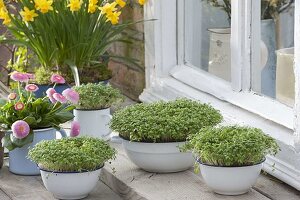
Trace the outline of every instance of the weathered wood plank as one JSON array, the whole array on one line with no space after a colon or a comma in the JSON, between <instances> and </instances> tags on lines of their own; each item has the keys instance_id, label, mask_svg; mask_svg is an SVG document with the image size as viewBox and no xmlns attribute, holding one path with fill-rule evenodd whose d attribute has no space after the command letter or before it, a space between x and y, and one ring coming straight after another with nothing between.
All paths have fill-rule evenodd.
<instances>
[{"instance_id":1,"label":"weathered wood plank","mask_svg":"<svg viewBox=\"0 0 300 200\"><path fill-rule=\"evenodd\" d=\"M257 191L264 194L274 200L299 200L300 198L300 191L297 190L288 185L272 176L268 175L264 175L262 174L259 178L254 188Z\"/></svg>"},{"instance_id":2,"label":"weathered wood plank","mask_svg":"<svg viewBox=\"0 0 300 200\"><path fill-rule=\"evenodd\" d=\"M268 200L269 198L254 190L252 190L247 194L235 197L218 195L212 192L205 184L200 176L194 174L192 170L188 170L180 173L162 174L149 173L141 170L129 161L120 144L112 144L118 151L118 155L116 160L112 162L112 166L106 165L103 174L102 181L106 184L121 196L127 199L170 200L181 200L185 199L192 200L209 200L228 199L232 200L236 199L241 200ZM116 175L111 175L112 171L111 166L116 169Z\"/></svg>"},{"instance_id":3,"label":"weathered wood plank","mask_svg":"<svg viewBox=\"0 0 300 200\"><path fill-rule=\"evenodd\" d=\"M52 195L47 191L46 190L42 184L38 181L37 177L33 176L21 176L15 175L9 172L7 165L7 162L5 162L5 166L1 169L0 176L0 188L13 200L52 200L54 199Z\"/></svg>"}]
</instances>

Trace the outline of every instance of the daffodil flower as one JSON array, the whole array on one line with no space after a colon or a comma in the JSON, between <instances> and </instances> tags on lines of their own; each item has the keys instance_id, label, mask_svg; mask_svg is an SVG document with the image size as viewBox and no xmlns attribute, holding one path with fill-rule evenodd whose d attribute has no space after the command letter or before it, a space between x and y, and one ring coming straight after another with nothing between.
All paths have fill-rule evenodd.
<instances>
[{"instance_id":1,"label":"daffodil flower","mask_svg":"<svg viewBox=\"0 0 300 200\"><path fill-rule=\"evenodd\" d=\"M20 12L21 15L24 21L27 22L32 21L32 22L34 21L34 17L37 17L38 15L39 14L35 13L35 10L31 10L27 7L24 7L24 10Z\"/></svg>"},{"instance_id":2,"label":"daffodil flower","mask_svg":"<svg viewBox=\"0 0 300 200\"><path fill-rule=\"evenodd\" d=\"M69 7L72 12L80 10L81 6L83 2L80 0L70 0L70 3L66 6Z\"/></svg>"},{"instance_id":3,"label":"daffodil flower","mask_svg":"<svg viewBox=\"0 0 300 200\"><path fill-rule=\"evenodd\" d=\"M41 12L42 13L47 13L50 9L51 11L53 10L52 3L53 5L53 1L51 0L34 0L35 4L35 8Z\"/></svg>"}]
</instances>

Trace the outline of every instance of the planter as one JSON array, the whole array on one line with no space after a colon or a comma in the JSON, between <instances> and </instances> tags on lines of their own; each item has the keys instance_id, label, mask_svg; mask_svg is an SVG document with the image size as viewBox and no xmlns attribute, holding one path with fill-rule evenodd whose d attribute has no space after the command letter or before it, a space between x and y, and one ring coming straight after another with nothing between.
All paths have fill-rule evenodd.
<instances>
[{"instance_id":1,"label":"planter","mask_svg":"<svg viewBox=\"0 0 300 200\"><path fill-rule=\"evenodd\" d=\"M81 131L81 135L86 135L94 137L106 139L110 139L109 138L111 131L109 127L109 124L112 117L110 114L110 108L106 108L108 109L94 110L87 110L75 109L74 111L75 121L79 122Z\"/></svg>"},{"instance_id":2,"label":"planter","mask_svg":"<svg viewBox=\"0 0 300 200\"><path fill-rule=\"evenodd\" d=\"M44 84L42 85L38 85L39 89L38 91L34 92L34 93L37 98L41 98L45 96L46 94L47 89L48 89L54 86L55 85L48 85ZM61 94L62 92L63 91L68 88L69 88L71 87L67 84L59 84L55 86L55 90L59 93Z\"/></svg>"},{"instance_id":3,"label":"planter","mask_svg":"<svg viewBox=\"0 0 300 200\"><path fill-rule=\"evenodd\" d=\"M209 73L214 74L214 75L227 81L231 81L231 50L230 46L231 30L230 28L217 28L215 29L208 29L210 36L209 60L209 67L208 69Z\"/></svg>"},{"instance_id":4,"label":"planter","mask_svg":"<svg viewBox=\"0 0 300 200\"><path fill-rule=\"evenodd\" d=\"M184 144L186 142L162 143L154 143L132 142L127 140L123 140L123 146L127 154L131 161L139 167L146 171L150 172L159 173L165 173L178 172L186 170L193 166L194 160L192 153L184 153L180 152L178 147Z\"/></svg>"},{"instance_id":5,"label":"planter","mask_svg":"<svg viewBox=\"0 0 300 200\"><path fill-rule=\"evenodd\" d=\"M39 170L36 165L36 164L27 158L28 152L31 148L32 148L39 142L43 140L51 140L56 139L56 130L52 128L48 128L46 129L42 129L34 130L34 138L32 143L24 146L21 148L17 148L9 152L9 171L15 174L22 175L38 175L40 174ZM61 130L59 131L62 136L62 137L66 137L65 131Z\"/></svg>"},{"instance_id":6,"label":"planter","mask_svg":"<svg viewBox=\"0 0 300 200\"><path fill-rule=\"evenodd\" d=\"M295 98L295 87L294 64L294 48L287 48L285 49L281 49L277 51L277 60L276 81L276 99L285 104L292 107L294 106Z\"/></svg>"},{"instance_id":7,"label":"planter","mask_svg":"<svg viewBox=\"0 0 300 200\"><path fill-rule=\"evenodd\" d=\"M228 195L238 195L243 194L249 191L251 187L255 184L263 165L263 162L255 165L250 166L234 167L229 167L213 166L204 164L199 161L201 174L206 184L215 192L219 194Z\"/></svg>"},{"instance_id":8,"label":"planter","mask_svg":"<svg viewBox=\"0 0 300 200\"><path fill-rule=\"evenodd\" d=\"M84 198L94 189L98 182L101 171L101 168L94 171L86 172L56 172L40 169L41 174L43 182L47 190L53 194L55 198L60 199L80 199Z\"/></svg>"}]
</instances>

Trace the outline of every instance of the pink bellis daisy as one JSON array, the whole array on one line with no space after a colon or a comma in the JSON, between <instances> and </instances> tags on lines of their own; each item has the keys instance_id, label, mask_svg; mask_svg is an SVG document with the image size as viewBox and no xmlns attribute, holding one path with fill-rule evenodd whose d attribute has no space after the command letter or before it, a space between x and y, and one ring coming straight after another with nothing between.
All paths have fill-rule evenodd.
<instances>
[{"instance_id":1,"label":"pink bellis daisy","mask_svg":"<svg viewBox=\"0 0 300 200\"><path fill-rule=\"evenodd\" d=\"M50 77L52 78L50 79L52 83L60 84L64 84L65 83L65 79L60 75L58 74L54 74Z\"/></svg>"},{"instance_id":2,"label":"pink bellis daisy","mask_svg":"<svg viewBox=\"0 0 300 200\"><path fill-rule=\"evenodd\" d=\"M46 92L47 96L52 103L56 103L57 100L53 97L53 94L57 93L55 92L57 91L53 88L49 88L49 90L48 88Z\"/></svg>"},{"instance_id":3,"label":"pink bellis daisy","mask_svg":"<svg viewBox=\"0 0 300 200\"><path fill-rule=\"evenodd\" d=\"M75 121L73 121L71 125L70 137L77 137L80 133L80 126L79 122Z\"/></svg>"},{"instance_id":4,"label":"pink bellis daisy","mask_svg":"<svg viewBox=\"0 0 300 200\"><path fill-rule=\"evenodd\" d=\"M79 94L77 92L70 88L66 89L62 92L62 95L66 97L66 99L73 103L73 104L77 104L79 100Z\"/></svg>"},{"instance_id":5,"label":"pink bellis daisy","mask_svg":"<svg viewBox=\"0 0 300 200\"><path fill-rule=\"evenodd\" d=\"M25 106L24 103L20 102L17 102L14 106L15 110L19 111L24 109Z\"/></svg>"},{"instance_id":6,"label":"pink bellis daisy","mask_svg":"<svg viewBox=\"0 0 300 200\"><path fill-rule=\"evenodd\" d=\"M67 102L67 99L62 95L58 93L54 93L53 96L54 99L59 102L64 104L65 103Z\"/></svg>"},{"instance_id":7,"label":"pink bellis daisy","mask_svg":"<svg viewBox=\"0 0 300 200\"><path fill-rule=\"evenodd\" d=\"M15 100L17 96L17 94L15 93L11 93L8 95L8 99L11 100Z\"/></svg>"},{"instance_id":8,"label":"pink bellis daisy","mask_svg":"<svg viewBox=\"0 0 300 200\"><path fill-rule=\"evenodd\" d=\"M29 80L28 76L26 74L15 71L13 72L12 72L10 77L11 77L12 80L22 82L28 82Z\"/></svg>"},{"instance_id":9,"label":"pink bellis daisy","mask_svg":"<svg viewBox=\"0 0 300 200\"><path fill-rule=\"evenodd\" d=\"M31 92L35 92L39 89L37 85L33 84L28 84L25 86L25 90Z\"/></svg>"},{"instance_id":10,"label":"pink bellis daisy","mask_svg":"<svg viewBox=\"0 0 300 200\"><path fill-rule=\"evenodd\" d=\"M22 120L19 120L13 123L11 128L13 133L13 136L19 139L25 138L29 133L30 132L30 128L28 124L26 124L28 123Z\"/></svg>"}]
</instances>

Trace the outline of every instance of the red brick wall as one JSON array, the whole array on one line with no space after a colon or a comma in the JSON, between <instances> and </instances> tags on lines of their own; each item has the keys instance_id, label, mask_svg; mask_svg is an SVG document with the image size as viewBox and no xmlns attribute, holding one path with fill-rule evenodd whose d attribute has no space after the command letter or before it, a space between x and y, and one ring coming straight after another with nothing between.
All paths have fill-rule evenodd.
<instances>
[{"instance_id":1,"label":"red brick wall","mask_svg":"<svg viewBox=\"0 0 300 200\"><path fill-rule=\"evenodd\" d=\"M142 92L145 86L144 59L144 41L143 22L138 24L134 25L127 30L125 34L129 36L132 40L133 44L123 44L118 43L113 45L111 51L118 55L120 55L136 59L139 61L140 66L136 66L127 62L122 62L118 60L113 60L109 63L109 67L113 72L113 77L110 83L114 86L118 87L125 95L135 100L138 100L138 97ZM132 6L128 6L122 13L122 19L128 20L139 21L143 19L143 8L137 4L133 4Z\"/></svg>"}]
</instances>

